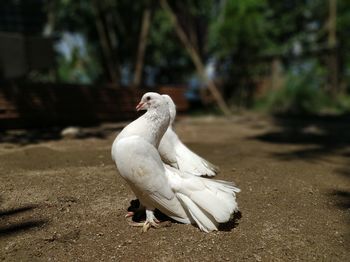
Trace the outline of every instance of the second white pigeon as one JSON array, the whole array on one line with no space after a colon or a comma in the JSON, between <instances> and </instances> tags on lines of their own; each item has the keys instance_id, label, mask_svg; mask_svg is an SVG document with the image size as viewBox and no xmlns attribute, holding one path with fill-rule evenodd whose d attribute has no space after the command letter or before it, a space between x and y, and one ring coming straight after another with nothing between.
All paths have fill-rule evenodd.
<instances>
[{"instance_id":1,"label":"second white pigeon","mask_svg":"<svg viewBox=\"0 0 350 262\"><path fill-rule=\"evenodd\" d=\"M163 137L158 148L160 154L163 161L169 165L182 171L190 173L197 176L215 176L219 172L219 168L190 150L187 146L183 144L173 129L173 123L175 119L176 115L176 107L171 97L167 95L163 95L167 102L169 107L170 117L170 124Z\"/></svg>"}]
</instances>

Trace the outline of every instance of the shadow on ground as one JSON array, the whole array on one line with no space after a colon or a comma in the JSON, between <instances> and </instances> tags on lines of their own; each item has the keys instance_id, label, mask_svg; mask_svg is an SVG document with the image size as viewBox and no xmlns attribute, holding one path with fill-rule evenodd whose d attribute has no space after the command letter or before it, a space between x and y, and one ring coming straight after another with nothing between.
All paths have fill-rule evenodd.
<instances>
[{"instance_id":1,"label":"shadow on ground","mask_svg":"<svg viewBox=\"0 0 350 262\"><path fill-rule=\"evenodd\" d=\"M57 140L61 139L61 137L60 133L61 129L57 129L53 128L55 129L42 129L20 130L11 130L1 131L0 134L0 143L11 143L15 144L24 145L33 144L41 142L53 140Z\"/></svg>"},{"instance_id":2,"label":"shadow on ground","mask_svg":"<svg viewBox=\"0 0 350 262\"><path fill-rule=\"evenodd\" d=\"M350 157L350 114L338 116L309 116L295 117L279 115L274 117L274 123L279 127L279 131L273 131L264 133L253 138L264 142L278 144L291 144L305 146L300 149L279 153L273 153L273 156L282 160L288 160L301 159L307 161L314 161L333 154L345 157ZM332 190L329 195L336 201L337 208L346 209L350 208L350 191L346 191ZM350 160L343 167L336 170L337 174L344 176L350 179Z\"/></svg>"},{"instance_id":3,"label":"shadow on ground","mask_svg":"<svg viewBox=\"0 0 350 262\"><path fill-rule=\"evenodd\" d=\"M137 223L145 221L146 217L145 210L142 208L140 208L140 203L138 199L135 199L130 201L130 205L127 209L128 213L132 211L133 215L131 218L132 221ZM231 231L239 225L239 221L242 217L242 213L239 211L234 213L232 219L226 223L219 224L218 229L220 231ZM154 211L156 218L160 221L164 222L165 221L169 221L173 223L178 223L178 222L167 216L157 209Z\"/></svg>"},{"instance_id":4,"label":"shadow on ground","mask_svg":"<svg viewBox=\"0 0 350 262\"><path fill-rule=\"evenodd\" d=\"M341 153L345 155L350 155L350 115L346 115L342 116L322 116L298 117L276 116L274 119L275 124L281 129L275 132L268 132L253 138L266 142L278 144L294 144L311 146L311 148L302 149L285 153L279 153L274 156L284 159L302 158L311 160L322 156L328 154L336 152L340 150L348 150Z\"/></svg>"},{"instance_id":5,"label":"shadow on ground","mask_svg":"<svg viewBox=\"0 0 350 262\"><path fill-rule=\"evenodd\" d=\"M0 237L4 237L10 235L17 234L26 231L30 229L37 228L41 227L48 223L48 220L44 219L35 219L31 218L27 219L21 217L24 213L28 213L33 211L40 206L37 205L30 204L26 205L20 207L7 209L5 210L0 210L0 219L1 223L0 228Z\"/></svg>"},{"instance_id":6,"label":"shadow on ground","mask_svg":"<svg viewBox=\"0 0 350 262\"><path fill-rule=\"evenodd\" d=\"M0 131L0 143L10 143L20 145L24 145L35 144L48 141L59 140L63 138L61 134L64 129L63 127L54 127L52 128L30 129L8 130ZM70 135L77 139L83 139L92 138L105 139L110 133L120 129L125 125L122 123L117 123L105 126L100 126L80 127Z\"/></svg>"}]
</instances>

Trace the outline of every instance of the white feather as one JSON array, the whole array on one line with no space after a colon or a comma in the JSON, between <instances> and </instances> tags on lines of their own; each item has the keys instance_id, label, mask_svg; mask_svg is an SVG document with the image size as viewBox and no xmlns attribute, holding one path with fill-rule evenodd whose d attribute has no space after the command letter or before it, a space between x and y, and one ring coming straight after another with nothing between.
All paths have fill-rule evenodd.
<instances>
[{"instance_id":1,"label":"white feather","mask_svg":"<svg viewBox=\"0 0 350 262\"><path fill-rule=\"evenodd\" d=\"M227 222L231 219L234 212L238 210L235 193L241 191L231 183L225 181L211 180L206 178L196 177L190 174L182 172L176 169L166 165L165 168L168 179L171 187L174 192L186 206L184 206L185 210L188 210L197 224L207 225L207 228L211 228L219 223L223 223ZM211 220L210 227L209 225L207 219Z\"/></svg>"},{"instance_id":2,"label":"white feather","mask_svg":"<svg viewBox=\"0 0 350 262\"><path fill-rule=\"evenodd\" d=\"M126 138L120 139L115 145L113 150L115 154L115 160L119 171L121 175L128 183L133 190L133 191L143 205L149 208L157 208L165 214L182 223L190 223L186 213L181 204L176 197L168 182L163 164L156 149L143 138L136 136L132 136Z\"/></svg>"},{"instance_id":3,"label":"white feather","mask_svg":"<svg viewBox=\"0 0 350 262\"><path fill-rule=\"evenodd\" d=\"M217 230L217 226L215 222L213 222L213 220L208 217L208 215L203 212L190 198L183 194L179 193L177 195L180 200L187 209L190 215L196 223L201 230L208 233L208 232Z\"/></svg>"},{"instance_id":4,"label":"white feather","mask_svg":"<svg viewBox=\"0 0 350 262\"><path fill-rule=\"evenodd\" d=\"M170 121L169 126L161 140L158 149L159 152L163 161L168 164L182 171L190 173L197 176L215 176L219 172L219 168L212 164L208 161L199 156L188 148L187 146L183 144L174 131L172 127L176 114L176 108L174 103L172 99L167 95L163 95L167 101L169 107L170 117Z\"/></svg>"}]
</instances>

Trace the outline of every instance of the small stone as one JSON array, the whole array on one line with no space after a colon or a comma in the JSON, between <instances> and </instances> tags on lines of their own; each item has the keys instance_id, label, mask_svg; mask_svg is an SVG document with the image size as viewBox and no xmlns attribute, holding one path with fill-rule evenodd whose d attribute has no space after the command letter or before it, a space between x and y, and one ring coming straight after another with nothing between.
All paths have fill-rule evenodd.
<instances>
[{"instance_id":1,"label":"small stone","mask_svg":"<svg viewBox=\"0 0 350 262\"><path fill-rule=\"evenodd\" d=\"M256 261L260 261L258 262L262 261L262 260L261 256L257 255L258 254L253 254L254 257Z\"/></svg>"},{"instance_id":2,"label":"small stone","mask_svg":"<svg viewBox=\"0 0 350 262\"><path fill-rule=\"evenodd\" d=\"M80 129L76 127L68 127L64 129L61 132L61 136L64 138L71 139L79 137L81 134L81 129Z\"/></svg>"}]
</instances>

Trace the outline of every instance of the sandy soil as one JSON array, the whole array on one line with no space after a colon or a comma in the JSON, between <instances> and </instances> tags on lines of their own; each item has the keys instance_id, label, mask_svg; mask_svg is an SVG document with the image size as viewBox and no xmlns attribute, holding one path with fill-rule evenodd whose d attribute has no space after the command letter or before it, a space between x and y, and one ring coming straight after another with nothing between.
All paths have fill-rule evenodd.
<instances>
[{"instance_id":1,"label":"sandy soil","mask_svg":"<svg viewBox=\"0 0 350 262\"><path fill-rule=\"evenodd\" d=\"M26 136L22 134L3 133L0 145L0 259L7 261L296 261L346 261L350 255L349 241L350 201L350 122L319 119L308 120L276 119L254 115L245 115L229 120L208 117L204 118L182 118L177 124L177 133L192 149L222 168L218 178L236 182L242 190L238 197L242 216L233 227L222 231L207 234L190 225L174 224L170 227L152 230L142 234L139 228L129 227L123 218L130 201L134 198L132 192L118 174L110 155L110 146L117 132L111 124L93 130L81 139L65 140L46 140L47 136Z\"/></svg>"}]
</instances>

